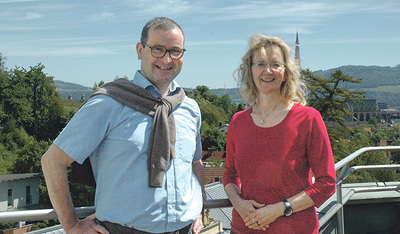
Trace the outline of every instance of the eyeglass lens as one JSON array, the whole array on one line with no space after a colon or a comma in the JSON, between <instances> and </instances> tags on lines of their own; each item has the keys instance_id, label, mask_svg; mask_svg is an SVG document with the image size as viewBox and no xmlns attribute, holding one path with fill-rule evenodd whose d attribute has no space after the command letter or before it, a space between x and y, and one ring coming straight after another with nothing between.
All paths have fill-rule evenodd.
<instances>
[{"instance_id":1,"label":"eyeglass lens","mask_svg":"<svg viewBox=\"0 0 400 234\"><path fill-rule=\"evenodd\" d=\"M284 68L284 65L279 63L268 63L258 62L253 64L259 69L265 70L267 67L272 70L276 71L282 68L283 66Z\"/></svg>"},{"instance_id":2,"label":"eyeglass lens","mask_svg":"<svg viewBox=\"0 0 400 234\"><path fill-rule=\"evenodd\" d=\"M144 45L150 48L152 56L156 58L163 58L168 51L170 57L173 59L179 59L182 57L185 50L183 49L171 49L167 50L165 47L159 46L150 46L145 43L141 43Z\"/></svg>"}]
</instances>

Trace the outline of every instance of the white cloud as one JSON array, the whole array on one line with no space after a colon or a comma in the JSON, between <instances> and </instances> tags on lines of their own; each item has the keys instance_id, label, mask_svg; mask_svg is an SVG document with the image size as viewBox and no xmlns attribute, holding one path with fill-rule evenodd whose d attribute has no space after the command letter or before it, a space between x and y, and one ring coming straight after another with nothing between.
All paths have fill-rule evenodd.
<instances>
[{"instance_id":1,"label":"white cloud","mask_svg":"<svg viewBox=\"0 0 400 234\"><path fill-rule=\"evenodd\" d=\"M130 0L125 0L125 4L129 6L134 7L135 12L146 15L150 14L153 15L174 15L183 14L193 10L194 3L186 0Z\"/></svg>"},{"instance_id":2,"label":"white cloud","mask_svg":"<svg viewBox=\"0 0 400 234\"><path fill-rule=\"evenodd\" d=\"M25 20L33 20L38 19L43 17L43 15L38 13L31 12L27 12L22 19Z\"/></svg>"},{"instance_id":3,"label":"white cloud","mask_svg":"<svg viewBox=\"0 0 400 234\"><path fill-rule=\"evenodd\" d=\"M108 12L103 12L101 13L92 15L88 18L91 20L97 21L100 20L104 20L110 18L114 16L114 13Z\"/></svg>"},{"instance_id":4,"label":"white cloud","mask_svg":"<svg viewBox=\"0 0 400 234\"><path fill-rule=\"evenodd\" d=\"M43 16L42 14L34 12L23 12L7 11L9 12L4 12L0 13L0 18L3 18L3 20L12 21L17 21L30 20L34 20L42 18Z\"/></svg>"}]
</instances>

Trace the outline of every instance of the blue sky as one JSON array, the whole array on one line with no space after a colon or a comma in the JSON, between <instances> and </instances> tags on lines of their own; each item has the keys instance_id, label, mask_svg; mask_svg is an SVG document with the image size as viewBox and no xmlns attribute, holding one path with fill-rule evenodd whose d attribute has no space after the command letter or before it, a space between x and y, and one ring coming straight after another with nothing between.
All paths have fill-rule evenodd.
<instances>
[{"instance_id":1,"label":"blue sky","mask_svg":"<svg viewBox=\"0 0 400 234\"><path fill-rule=\"evenodd\" d=\"M116 0L83 1L73 0L66 1L44 0L0 0L0 51L6 59L6 67L11 68L18 66L28 69L40 63L46 66L44 72L56 79L92 87L95 82L104 81L112 81L116 76L132 78L136 70L140 68L140 62L137 58L135 46L139 40L142 27L149 20L155 16L167 16L179 23L184 30L186 38L183 70L176 80L183 87L194 88L198 85L205 85L211 88L235 88L236 84L233 74L247 48L247 38L254 33L265 33L283 38L294 49L297 29L299 33L302 66L313 71L334 68L344 65L365 65L394 66L400 63L400 0L373 0L285 1L227 0Z\"/></svg>"}]
</instances>

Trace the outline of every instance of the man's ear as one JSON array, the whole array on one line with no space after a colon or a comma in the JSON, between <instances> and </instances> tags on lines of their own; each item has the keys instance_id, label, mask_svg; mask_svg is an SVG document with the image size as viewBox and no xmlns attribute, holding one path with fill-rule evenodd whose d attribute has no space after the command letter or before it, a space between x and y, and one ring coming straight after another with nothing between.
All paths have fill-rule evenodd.
<instances>
[{"instance_id":1,"label":"man's ear","mask_svg":"<svg viewBox=\"0 0 400 234\"><path fill-rule=\"evenodd\" d=\"M136 46L136 50L138 57L139 61L140 60L142 59L143 51L144 47L143 49L143 44L139 42L138 42Z\"/></svg>"}]
</instances>

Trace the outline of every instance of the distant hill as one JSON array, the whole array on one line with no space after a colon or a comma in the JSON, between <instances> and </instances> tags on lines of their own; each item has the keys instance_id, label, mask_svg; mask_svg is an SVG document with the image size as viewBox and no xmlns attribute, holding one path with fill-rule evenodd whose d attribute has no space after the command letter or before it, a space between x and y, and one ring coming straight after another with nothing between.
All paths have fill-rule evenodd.
<instances>
[{"instance_id":1,"label":"distant hill","mask_svg":"<svg viewBox=\"0 0 400 234\"><path fill-rule=\"evenodd\" d=\"M329 78L331 74L340 69L345 74L362 80L362 84L348 84L347 88L349 89L366 91L366 97L377 99L378 102L382 102L387 104L391 107L400 107L400 65L393 67L385 66L387 67L377 66L357 66L350 65L326 70L313 71L314 74L325 78ZM67 99L70 94L74 101L79 101L84 94L85 98L89 97L92 92L92 88L72 83L55 80L55 84L57 91L59 91L63 99ZM224 95L229 95L233 102L242 102L242 100L238 88L227 89L219 88L217 89L210 89L210 92L219 96L220 97ZM190 89L186 89L185 90L190 91Z\"/></svg>"},{"instance_id":2,"label":"distant hill","mask_svg":"<svg viewBox=\"0 0 400 234\"><path fill-rule=\"evenodd\" d=\"M367 88L376 88L380 86L396 86L400 85L400 64L394 67L368 66L357 66L349 65L322 71L323 70L313 71L313 74L320 76L324 78L329 78L331 74L340 69L344 74L354 77L352 78L362 79L362 84L349 84L348 88L351 89L358 89L356 90Z\"/></svg>"},{"instance_id":3,"label":"distant hill","mask_svg":"<svg viewBox=\"0 0 400 234\"><path fill-rule=\"evenodd\" d=\"M226 89L221 88L217 89L210 89L210 93L214 94L220 97L224 95L228 95L234 104L235 103L243 103L243 101L238 88L232 88Z\"/></svg>"},{"instance_id":4,"label":"distant hill","mask_svg":"<svg viewBox=\"0 0 400 234\"><path fill-rule=\"evenodd\" d=\"M54 82L56 89L61 95L62 99L68 99L70 94L71 96L73 101L80 101L82 97L83 94L85 98L86 98L90 96L93 93L92 88L83 86L78 84L67 82L62 81L58 80L54 80Z\"/></svg>"},{"instance_id":5,"label":"distant hill","mask_svg":"<svg viewBox=\"0 0 400 234\"><path fill-rule=\"evenodd\" d=\"M393 67L385 66L387 67L375 66L353 66L349 65L323 71L321 70L317 71L313 71L313 74L320 76L324 78L329 78L331 74L340 69L344 74L354 77L352 78L362 79L360 84L348 84L347 88L350 89L363 91L368 92L365 94L366 98L376 99L378 103L379 102L386 103L390 107L400 107L400 65Z\"/></svg>"}]
</instances>

